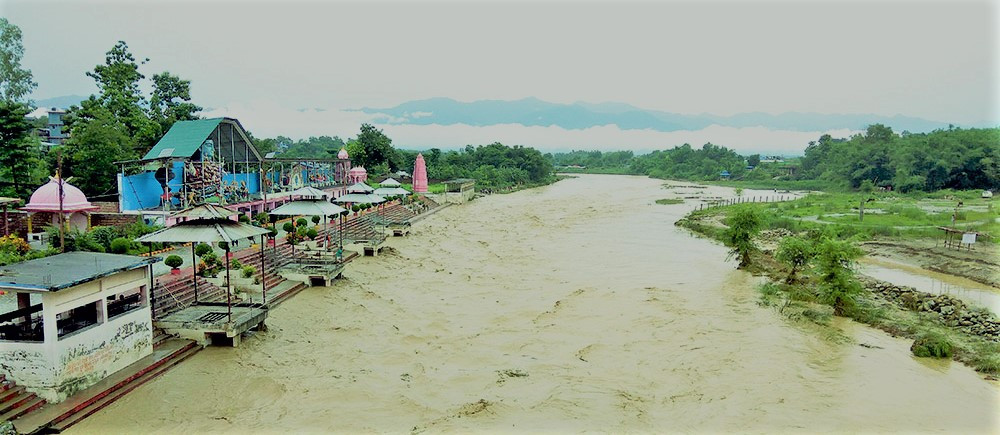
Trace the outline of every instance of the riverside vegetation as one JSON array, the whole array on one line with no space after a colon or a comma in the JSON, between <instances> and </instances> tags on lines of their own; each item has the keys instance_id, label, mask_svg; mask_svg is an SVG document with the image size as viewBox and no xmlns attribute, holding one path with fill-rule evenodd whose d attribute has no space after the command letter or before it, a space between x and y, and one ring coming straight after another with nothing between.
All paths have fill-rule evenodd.
<instances>
[{"instance_id":1,"label":"riverside vegetation","mask_svg":"<svg viewBox=\"0 0 1000 435\"><path fill-rule=\"evenodd\" d=\"M946 224L952 214L927 207L944 198L953 203L963 197L971 210L962 215L959 223L978 228L994 228L998 214L988 199L977 199L967 192L939 192L928 197L887 194L869 202L877 206L896 206L897 211L866 216L867 224L854 224L846 217L854 204L869 200L871 194L812 194L796 200L782 203L755 203L698 210L678 221L677 225L725 243L739 259L741 268L770 277L772 281L760 287L760 305L776 307L779 313L793 321L825 326L830 324L832 316L843 316L913 340L912 352L919 357L950 357L965 363L990 376L1000 375L1000 324L990 312L945 295L933 295L855 275L854 261L864 253L857 243L879 239L929 236L934 224ZM987 240L979 249L995 253L996 245ZM801 219L825 211L827 219ZM837 340L841 336L827 327L822 332Z\"/></svg>"}]
</instances>

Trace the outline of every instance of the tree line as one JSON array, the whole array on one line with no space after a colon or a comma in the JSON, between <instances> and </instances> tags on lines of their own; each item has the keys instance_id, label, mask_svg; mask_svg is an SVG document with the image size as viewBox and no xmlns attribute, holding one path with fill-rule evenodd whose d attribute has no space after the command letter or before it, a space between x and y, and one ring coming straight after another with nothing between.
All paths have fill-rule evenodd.
<instances>
[{"instance_id":1,"label":"tree line","mask_svg":"<svg viewBox=\"0 0 1000 435\"><path fill-rule=\"evenodd\" d=\"M759 154L743 156L728 148L708 143L698 149L686 144L670 149L637 156L627 152L576 151L552 154L550 160L556 166L585 166L587 172L636 174L655 177L699 181L718 180L724 170L735 180L812 181L829 188L868 188L875 187L903 191L934 191L942 189L1000 189L1000 128L975 128L965 129L952 127L927 133L896 133L888 126L876 124L870 126L863 132L847 138L835 138L826 134L807 146L803 157L789 159L781 164L761 163Z\"/></svg>"}]
</instances>

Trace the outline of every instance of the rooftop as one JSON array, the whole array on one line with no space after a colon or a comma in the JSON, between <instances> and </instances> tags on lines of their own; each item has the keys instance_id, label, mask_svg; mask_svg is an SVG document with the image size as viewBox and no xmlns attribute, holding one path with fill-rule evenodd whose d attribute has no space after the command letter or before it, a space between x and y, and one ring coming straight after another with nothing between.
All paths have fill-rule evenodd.
<instances>
[{"instance_id":1,"label":"rooftop","mask_svg":"<svg viewBox=\"0 0 1000 435\"><path fill-rule=\"evenodd\" d=\"M123 271L133 270L158 261L158 258L151 258L92 252L69 252L0 267L0 289L52 292L82 284Z\"/></svg>"}]
</instances>

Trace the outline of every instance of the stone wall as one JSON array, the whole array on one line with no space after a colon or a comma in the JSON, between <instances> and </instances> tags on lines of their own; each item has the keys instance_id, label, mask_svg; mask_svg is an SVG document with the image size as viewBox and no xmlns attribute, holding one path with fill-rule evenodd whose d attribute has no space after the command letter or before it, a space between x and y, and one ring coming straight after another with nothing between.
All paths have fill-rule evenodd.
<instances>
[{"instance_id":1,"label":"stone wall","mask_svg":"<svg viewBox=\"0 0 1000 435\"><path fill-rule=\"evenodd\" d=\"M993 314L983 308L970 308L963 300L946 295L935 295L919 291L912 287L896 285L864 276L861 281L867 289L881 296L899 306L909 310L928 313L939 318L942 323L956 328L968 334L980 336L992 341L1000 341L1000 323Z\"/></svg>"},{"instance_id":2,"label":"stone wall","mask_svg":"<svg viewBox=\"0 0 1000 435\"><path fill-rule=\"evenodd\" d=\"M113 213L106 213L96 212L91 215L91 226L109 226L118 227L132 224L137 222L140 218L136 215Z\"/></svg>"}]
</instances>

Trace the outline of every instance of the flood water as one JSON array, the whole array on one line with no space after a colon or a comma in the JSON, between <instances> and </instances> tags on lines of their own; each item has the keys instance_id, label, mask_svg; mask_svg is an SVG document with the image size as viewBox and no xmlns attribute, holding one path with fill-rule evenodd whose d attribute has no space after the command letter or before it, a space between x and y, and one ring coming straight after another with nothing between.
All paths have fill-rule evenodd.
<instances>
[{"instance_id":1,"label":"flood water","mask_svg":"<svg viewBox=\"0 0 1000 435\"><path fill-rule=\"evenodd\" d=\"M989 309L995 315L1000 316L1000 289L968 279L927 270L922 268L885 259L868 257L862 260L861 271L866 274L875 278L895 284L913 287L920 291L935 294L944 294L958 298L970 305Z\"/></svg>"},{"instance_id":2,"label":"flood water","mask_svg":"<svg viewBox=\"0 0 1000 435\"><path fill-rule=\"evenodd\" d=\"M673 196L658 180L623 176L579 176L547 187L481 199L444 210L415 225L410 237L388 241L397 252L353 262L335 287L309 289L277 308L267 320L271 330L244 341L242 348L209 348L71 429L77 433L131 432L135 433L420 432L478 433L517 432L926 432L970 433L998 431L998 387L959 363L921 361L909 355L910 342L840 319L836 322L852 340L831 340L788 323L771 309L759 307L753 286L759 279L739 271L726 258L726 249L672 225L696 204L656 205L654 200ZM731 189L712 187L704 195L732 196Z\"/></svg>"}]
</instances>

